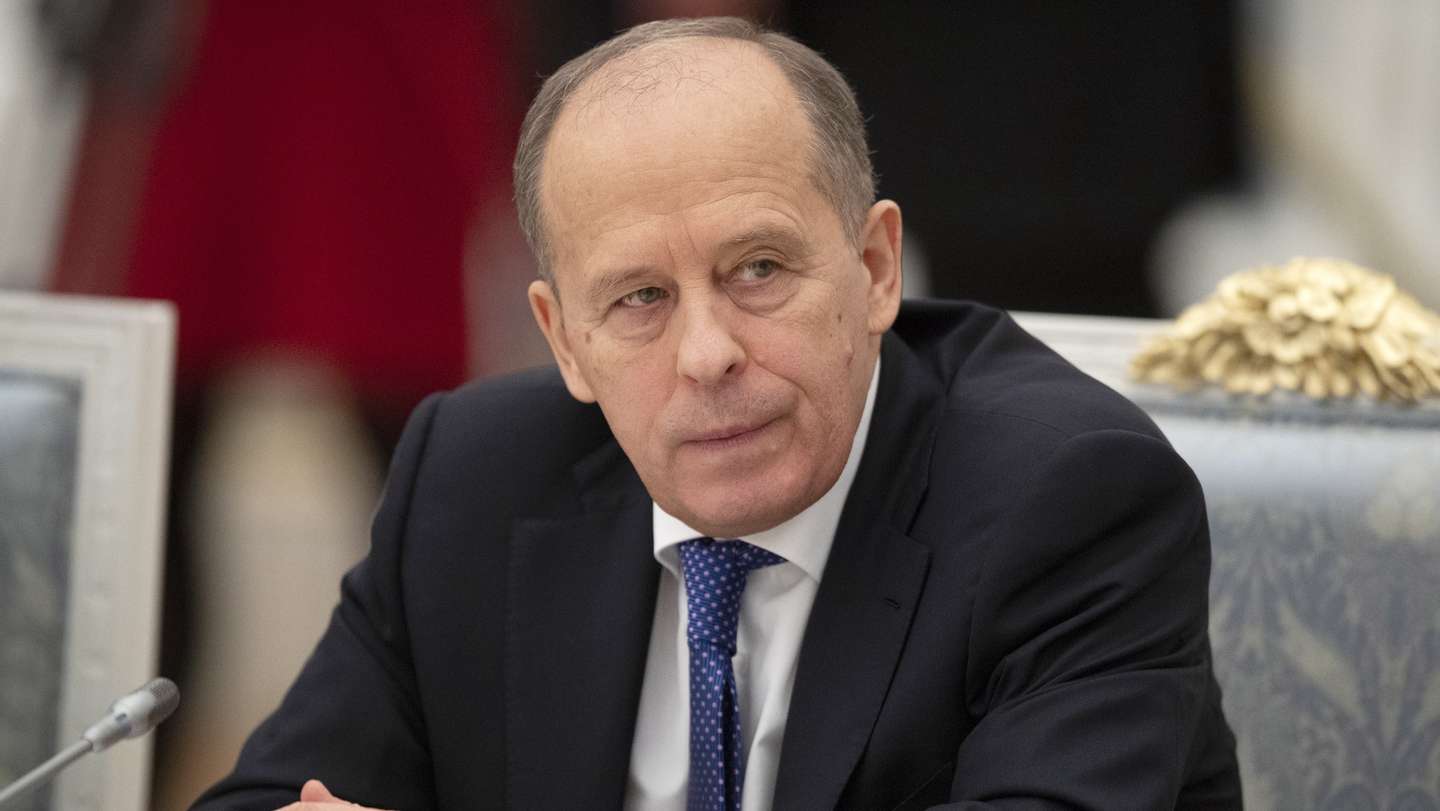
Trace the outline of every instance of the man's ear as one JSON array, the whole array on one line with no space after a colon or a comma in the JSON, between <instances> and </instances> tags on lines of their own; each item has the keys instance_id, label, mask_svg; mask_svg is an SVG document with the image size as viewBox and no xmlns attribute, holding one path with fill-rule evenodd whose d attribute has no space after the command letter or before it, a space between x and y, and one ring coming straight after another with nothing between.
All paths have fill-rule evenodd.
<instances>
[{"instance_id":1,"label":"man's ear","mask_svg":"<svg viewBox=\"0 0 1440 811\"><path fill-rule=\"evenodd\" d=\"M558 297L550 282L535 279L528 288L528 296L534 317L548 343L568 390L575 399L587 403L594 403L596 399L577 363L564 324L563 315Z\"/></svg>"},{"instance_id":2,"label":"man's ear","mask_svg":"<svg viewBox=\"0 0 1440 811\"><path fill-rule=\"evenodd\" d=\"M880 335L890 328L898 313L902 291L902 222L899 205L890 200L880 200L870 208L861 235L861 260L868 276L868 330L873 335Z\"/></svg>"}]
</instances>

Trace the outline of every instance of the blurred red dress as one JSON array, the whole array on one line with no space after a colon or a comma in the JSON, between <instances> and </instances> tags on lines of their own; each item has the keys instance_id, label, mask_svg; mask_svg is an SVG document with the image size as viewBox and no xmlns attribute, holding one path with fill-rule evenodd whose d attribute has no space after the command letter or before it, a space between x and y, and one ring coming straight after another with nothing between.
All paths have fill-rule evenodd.
<instances>
[{"instance_id":1,"label":"blurred red dress","mask_svg":"<svg viewBox=\"0 0 1440 811\"><path fill-rule=\"evenodd\" d=\"M277 349L337 365L367 401L403 412L428 391L463 380L466 354L462 263L466 234L480 204L509 195L508 171L515 129L502 25L471 0L431 0L416 4L361 0L310 0L300 3L218 0L209 4L196 58L159 123L140 207L126 294L174 300L179 308L179 374L182 385L203 382L213 371L255 352Z\"/></svg>"}]
</instances>

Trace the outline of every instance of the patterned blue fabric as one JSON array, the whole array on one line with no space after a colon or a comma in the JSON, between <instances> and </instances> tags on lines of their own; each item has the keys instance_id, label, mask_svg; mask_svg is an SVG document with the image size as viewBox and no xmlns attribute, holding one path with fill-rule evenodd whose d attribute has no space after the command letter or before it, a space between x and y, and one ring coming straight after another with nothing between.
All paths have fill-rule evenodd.
<instances>
[{"instance_id":1,"label":"patterned blue fabric","mask_svg":"<svg viewBox=\"0 0 1440 811\"><path fill-rule=\"evenodd\" d=\"M1129 380L1129 359L1160 322L1029 314L1020 317L1023 326L1149 412L1204 485L1212 544L1210 635L1227 717L1236 734L1247 811L1440 811L1440 485L1440 402L1405 407L1358 398L1318 402L1286 392L1259 399L1208 390L1183 394Z\"/></svg>"},{"instance_id":2,"label":"patterned blue fabric","mask_svg":"<svg viewBox=\"0 0 1440 811\"><path fill-rule=\"evenodd\" d=\"M1211 637L1228 719L1237 734L1247 810L1316 809L1324 811L1437 811L1440 807L1440 587L1440 414L1414 409L1365 413L1362 403L1332 403L1318 416L1300 408L1250 406L1250 413L1194 413L1154 409L1157 421L1202 481L1208 505L1212 540Z\"/></svg>"},{"instance_id":3,"label":"patterned blue fabric","mask_svg":"<svg viewBox=\"0 0 1440 811\"><path fill-rule=\"evenodd\" d=\"M741 803L744 761L736 684L733 668L740 602L750 570L785 562L782 557L739 540L717 542L707 537L680 543L679 550L687 593L690 696L690 761L687 806L689 811L739 811Z\"/></svg>"}]
</instances>

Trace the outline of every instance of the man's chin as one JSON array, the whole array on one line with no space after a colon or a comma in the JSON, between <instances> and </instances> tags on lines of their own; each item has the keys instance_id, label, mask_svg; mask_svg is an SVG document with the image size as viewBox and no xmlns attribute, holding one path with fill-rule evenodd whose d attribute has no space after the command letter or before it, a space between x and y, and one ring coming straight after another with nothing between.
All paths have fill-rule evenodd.
<instances>
[{"instance_id":1,"label":"man's chin","mask_svg":"<svg viewBox=\"0 0 1440 811\"><path fill-rule=\"evenodd\" d=\"M665 508L670 513L711 538L738 538L774 528L800 513L807 506L796 499L780 500L758 496L746 488L732 494L721 494L712 489L705 494L712 497L698 503L692 502L681 506L679 512Z\"/></svg>"}]
</instances>

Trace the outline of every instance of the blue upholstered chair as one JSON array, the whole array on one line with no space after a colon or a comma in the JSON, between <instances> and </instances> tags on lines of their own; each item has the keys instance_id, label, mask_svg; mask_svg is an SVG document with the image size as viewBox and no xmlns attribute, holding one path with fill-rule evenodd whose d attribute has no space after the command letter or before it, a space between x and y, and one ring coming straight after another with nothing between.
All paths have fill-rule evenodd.
<instances>
[{"instance_id":1,"label":"blue upholstered chair","mask_svg":"<svg viewBox=\"0 0 1440 811\"><path fill-rule=\"evenodd\" d=\"M1152 416L1197 474L1206 494L1212 539L1211 628L1216 668L1228 717L1237 735L1247 809L1440 810L1440 404L1405 407L1362 400L1315 402L1290 393L1261 400L1208 391L1187 394L1129 381L1125 368L1144 340L1167 326L1161 321L1026 314L1016 316L1022 325L1087 372L1134 400Z\"/></svg>"}]
</instances>

